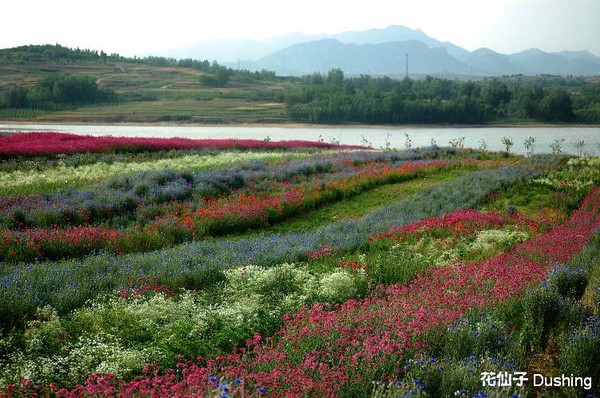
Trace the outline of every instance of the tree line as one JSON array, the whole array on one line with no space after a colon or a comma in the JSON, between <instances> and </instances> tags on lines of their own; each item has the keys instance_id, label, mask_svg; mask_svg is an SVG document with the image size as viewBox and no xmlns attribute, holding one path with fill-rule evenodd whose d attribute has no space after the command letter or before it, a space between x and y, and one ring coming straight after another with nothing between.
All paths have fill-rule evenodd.
<instances>
[{"instance_id":1,"label":"tree line","mask_svg":"<svg viewBox=\"0 0 600 398\"><path fill-rule=\"evenodd\" d=\"M122 62L144 64L156 66L175 66L188 67L200 70L207 71L211 68L211 64L208 60L203 61L190 59L184 59L178 60L174 58L156 56L136 57L126 57L116 53L108 54L103 51L76 48L74 49L57 44L53 45L45 44L47 45L28 45L7 49L0 50L0 63L22 64L33 63L43 63L48 62L61 65L70 64L98 64L112 62Z\"/></svg>"},{"instance_id":2,"label":"tree line","mask_svg":"<svg viewBox=\"0 0 600 398\"><path fill-rule=\"evenodd\" d=\"M111 102L116 101L116 96L113 91L99 88L95 79L91 76L81 75L63 74L65 75L51 75L46 77L39 81L31 88L20 86L13 86L6 91L3 98L0 98L0 108L13 108L17 109L28 108L55 110L62 109L70 106Z\"/></svg>"},{"instance_id":3,"label":"tree line","mask_svg":"<svg viewBox=\"0 0 600 398\"><path fill-rule=\"evenodd\" d=\"M403 124L407 123L422 124L479 124L497 121L508 121L571 122L594 123L600 122L600 82L592 83L582 80L551 77L552 83L541 77L534 79L500 79L492 78L479 81L464 81L436 78L394 80L387 77L376 78L364 75L347 79L340 69L333 69L324 75L317 73L303 77L286 90L284 97L288 116L293 120L320 123L335 123L354 122L378 124Z\"/></svg>"}]
</instances>

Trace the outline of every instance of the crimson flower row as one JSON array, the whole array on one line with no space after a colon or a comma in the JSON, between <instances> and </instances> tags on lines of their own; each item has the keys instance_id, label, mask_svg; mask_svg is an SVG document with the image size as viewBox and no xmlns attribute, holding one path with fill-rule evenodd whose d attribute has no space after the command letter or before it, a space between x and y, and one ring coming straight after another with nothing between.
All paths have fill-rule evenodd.
<instances>
[{"instance_id":1,"label":"crimson flower row","mask_svg":"<svg viewBox=\"0 0 600 398\"><path fill-rule=\"evenodd\" d=\"M203 139L169 138L116 137L110 136L88 136L54 132L31 132L0 137L0 157L8 158L17 156L28 157L91 152L100 152L146 150L151 151L189 149L280 149L312 147L316 148L361 149L366 147L351 145L338 145L322 142L294 140L282 141L268 141L248 139Z\"/></svg>"}]
</instances>

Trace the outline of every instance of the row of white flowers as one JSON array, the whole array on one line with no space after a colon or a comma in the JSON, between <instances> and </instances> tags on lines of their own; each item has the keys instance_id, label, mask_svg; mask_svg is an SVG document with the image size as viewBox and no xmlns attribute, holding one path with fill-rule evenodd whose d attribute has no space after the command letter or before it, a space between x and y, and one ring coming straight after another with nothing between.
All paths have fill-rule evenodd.
<instances>
[{"instance_id":1,"label":"row of white flowers","mask_svg":"<svg viewBox=\"0 0 600 398\"><path fill-rule=\"evenodd\" d=\"M201 171L225 166L235 162L259 159L273 159L288 158L292 155L288 152L223 152L208 154L197 154L168 159L162 159L140 162L115 162L111 163L101 162L73 167L60 164L41 171L36 170L0 172L0 194L15 194L33 192L37 192L41 190L79 185L99 181L103 179L120 175L145 171L167 169L177 171L187 170L192 171ZM302 156L302 153L297 153L296 156Z\"/></svg>"}]
</instances>

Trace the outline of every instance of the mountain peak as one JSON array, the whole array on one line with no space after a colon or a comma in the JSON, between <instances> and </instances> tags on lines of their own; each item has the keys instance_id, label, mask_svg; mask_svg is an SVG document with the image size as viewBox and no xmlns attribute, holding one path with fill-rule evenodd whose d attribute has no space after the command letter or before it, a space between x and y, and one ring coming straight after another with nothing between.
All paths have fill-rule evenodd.
<instances>
[{"instance_id":1,"label":"mountain peak","mask_svg":"<svg viewBox=\"0 0 600 398\"><path fill-rule=\"evenodd\" d=\"M512 54L514 56L535 56L547 54L549 53L547 53L538 48L531 48Z\"/></svg>"},{"instance_id":2,"label":"mountain peak","mask_svg":"<svg viewBox=\"0 0 600 398\"><path fill-rule=\"evenodd\" d=\"M385 28L378 28L365 31L357 31L343 32L332 36L344 43L365 44L376 44L388 42L398 42L415 40L420 41L432 47L443 46L443 43L428 36L421 29L413 29L400 25L391 25Z\"/></svg>"},{"instance_id":3,"label":"mountain peak","mask_svg":"<svg viewBox=\"0 0 600 398\"><path fill-rule=\"evenodd\" d=\"M502 55L493 50L485 47L482 47L472 52L473 55Z\"/></svg>"}]
</instances>

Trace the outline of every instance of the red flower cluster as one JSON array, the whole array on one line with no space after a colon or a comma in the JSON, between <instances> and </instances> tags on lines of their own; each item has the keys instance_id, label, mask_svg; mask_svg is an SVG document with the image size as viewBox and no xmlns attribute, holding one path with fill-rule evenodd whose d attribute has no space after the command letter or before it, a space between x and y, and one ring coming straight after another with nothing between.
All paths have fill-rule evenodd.
<instances>
[{"instance_id":1,"label":"red flower cluster","mask_svg":"<svg viewBox=\"0 0 600 398\"><path fill-rule=\"evenodd\" d=\"M332 250L331 246L327 245L322 245L316 250L304 253L309 260L314 260L319 258L325 256L331 255L332 251Z\"/></svg>"},{"instance_id":2,"label":"red flower cluster","mask_svg":"<svg viewBox=\"0 0 600 398\"><path fill-rule=\"evenodd\" d=\"M354 270L355 271L367 270L370 266L370 264L366 264L366 263L363 264L356 260L350 260L348 261L341 261L339 262L339 266L343 268L350 268Z\"/></svg>"},{"instance_id":3,"label":"red flower cluster","mask_svg":"<svg viewBox=\"0 0 600 398\"><path fill-rule=\"evenodd\" d=\"M88 136L54 132L32 132L15 134L0 138L0 157L26 156L25 157L92 152L107 152L132 148L154 151L176 149L276 149L309 147L358 149L366 147L349 145L337 145L321 142L295 140L266 142L261 140L245 139L198 139L176 138L146 138L136 137Z\"/></svg>"},{"instance_id":4,"label":"red flower cluster","mask_svg":"<svg viewBox=\"0 0 600 398\"><path fill-rule=\"evenodd\" d=\"M63 229L54 228L49 230L43 229L27 229L19 231L0 229L0 240L2 244L0 248L0 258L10 260L26 260L63 257L65 253L80 255L88 253L93 250L107 249L118 253L120 242L126 234L116 230L90 226L78 226L73 228Z\"/></svg>"},{"instance_id":5,"label":"red flower cluster","mask_svg":"<svg viewBox=\"0 0 600 398\"><path fill-rule=\"evenodd\" d=\"M265 194L261 195L256 195L248 193L240 193L227 198L205 200L205 205L199 209L187 208L182 208L161 217L156 217L155 221L148 226L147 230L153 233L167 232L176 230L195 238L200 238L206 235L219 234L241 231L248 228L262 227L267 226L272 222L276 222L284 217L284 209L299 209L302 203L302 197L299 189L292 192L288 192L278 195Z\"/></svg>"},{"instance_id":6,"label":"red flower cluster","mask_svg":"<svg viewBox=\"0 0 600 398\"><path fill-rule=\"evenodd\" d=\"M120 290L120 297L125 299L138 297L154 293L161 293L167 296L172 296L176 293L169 285L159 284L159 277L145 276L139 276L136 280L128 282L128 288L124 288Z\"/></svg>"}]
</instances>

